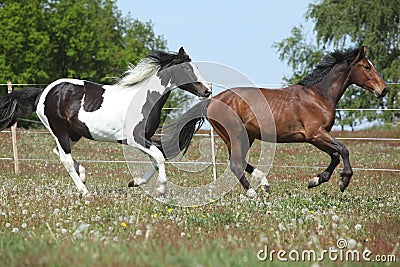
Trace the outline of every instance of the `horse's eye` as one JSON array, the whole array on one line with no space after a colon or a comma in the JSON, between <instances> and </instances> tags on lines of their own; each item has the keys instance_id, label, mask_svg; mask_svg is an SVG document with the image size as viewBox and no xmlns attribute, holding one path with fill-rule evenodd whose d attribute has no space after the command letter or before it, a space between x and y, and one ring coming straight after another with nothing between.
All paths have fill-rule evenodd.
<instances>
[{"instance_id":1,"label":"horse's eye","mask_svg":"<svg viewBox=\"0 0 400 267\"><path fill-rule=\"evenodd\" d=\"M368 71L369 71L371 70L371 66L368 65L363 67Z\"/></svg>"}]
</instances>

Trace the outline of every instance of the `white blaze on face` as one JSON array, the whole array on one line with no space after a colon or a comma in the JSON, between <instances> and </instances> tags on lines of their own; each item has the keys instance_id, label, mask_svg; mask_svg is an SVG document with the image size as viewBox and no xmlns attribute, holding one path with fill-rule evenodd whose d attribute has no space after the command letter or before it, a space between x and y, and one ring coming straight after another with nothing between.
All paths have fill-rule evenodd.
<instances>
[{"instance_id":1,"label":"white blaze on face","mask_svg":"<svg viewBox=\"0 0 400 267\"><path fill-rule=\"evenodd\" d=\"M196 80L192 82L201 82L207 89L211 90L211 89L208 82L206 81L200 72L198 68L193 62L189 62L189 63L191 66L193 70L195 77L196 75Z\"/></svg>"},{"instance_id":2,"label":"white blaze on face","mask_svg":"<svg viewBox=\"0 0 400 267\"><path fill-rule=\"evenodd\" d=\"M368 59L369 64L373 67L374 67L373 63Z\"/></svg>"}]
</instances>

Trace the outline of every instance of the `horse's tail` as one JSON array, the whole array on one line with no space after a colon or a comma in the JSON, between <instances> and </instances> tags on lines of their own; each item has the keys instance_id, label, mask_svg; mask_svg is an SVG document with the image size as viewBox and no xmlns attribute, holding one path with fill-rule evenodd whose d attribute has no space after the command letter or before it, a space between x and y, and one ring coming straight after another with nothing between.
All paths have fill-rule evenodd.
<instances>
[{"instance_id":1,"label":"horse's tail","mask_svg":"<svg viewBox=\"0 0 400 267\"><path fill-rule=\"evenodd\" d=\"M0 98L0 132L4 129L13 125L19 117L20 118L29 115L36 110L37 102L38 104L39 97L43 91L43 89L35 88L27 88L29 87L14 91Z\"/></svg>"},{"instance_id":2,"label":"horse's tail","mask_svg":"<svg viewBox=\"0 0 400 267\"><path fill-rule=\"evenodd\" d=\"M205 99L199 103L194 106L170 124L166 125L161 128L161 134L153 136L151 140L163 153L166 159L170 159L178 155L182 150L184 155L189 147L190 142L193 137L194 133L201 127L204 121L207 117L207 109L211 99Z\"/></svg>"}]
</instances>

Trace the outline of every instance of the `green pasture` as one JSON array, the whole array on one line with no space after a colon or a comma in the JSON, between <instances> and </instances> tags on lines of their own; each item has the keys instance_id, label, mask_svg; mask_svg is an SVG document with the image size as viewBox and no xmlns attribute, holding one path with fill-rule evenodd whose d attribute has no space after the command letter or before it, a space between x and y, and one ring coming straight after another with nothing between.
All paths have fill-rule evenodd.
<instances>
[{"instance_id":1,"label":"green pasture","mask_svg":"<svg viewBox=\"0 0 400 267\"><path fill-rule=\"evenodd\" d=\"M144 193L141 188L128 188L127 184L132 177L125 163L121 145L82 140L74 149L75 158L81 160L86 169L88 189L96 194L81 198L64 168L52 152L54 141L49 134L45 134L19 131L18 144L21 174L14 175L12 160L0 159L0 266L285 266L289 263L300 266L397 266L400 259L399 237L400 233L400 209L399 172L362 169L400 169L400 141L365 141L343 140L350 152L350 159L354 168L354 175L347 190L341 194L338 184L342 164L337 169L329 182L311 190L307 189L308 180L323 170L329 164L329 157L308 144L277 144L273 165L268 176L272 192L268 196L259 190L257 199L248 199L238 183L230 193L204 206L194 205L186 208L163 204ZM168 178L175 183L190 186L209 183L212 179L211 167L201 172L183 172L171 165L167 165ZM388 128L356 132L334 132L336 137L378 137L399 138L399 128ZM12 158L11 138L9 133L0 133L0 158ZM217 141L218 174L227 167L227 156L223 143ZM250 153L250 161L258 157L260 143ZM195 157L197 152L195 140L187 157ZM338 241L346 242L346 248L338 249ZM88 160L122 161L111 163L86 161ZM369 263L362 257L366 252ZM315 253L315 260L310 252Z\"/></svg>"}]
</instances>

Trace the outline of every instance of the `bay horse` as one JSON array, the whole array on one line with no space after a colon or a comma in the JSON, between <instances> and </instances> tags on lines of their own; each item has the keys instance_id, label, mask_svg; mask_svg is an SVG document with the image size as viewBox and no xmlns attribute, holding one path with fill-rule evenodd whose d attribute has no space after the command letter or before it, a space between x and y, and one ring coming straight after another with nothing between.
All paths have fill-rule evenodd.
<instances>
[{"instance_id":1,"label":"bay horse","mask_svg":"<svg viewBox=\"0 0 400 267\"><path fill-rule=\"evenodd\" d=\"M226 145L229 153L231 170L239 180L249 197L255 197L256 193L244 175L244 170L260 181L263 190L269 192L269 184L264 173L254 167L246 161L246 155L255 139L270 142L282 143L301 142L310 143L330 156L331 161L327 169L309 181L308 188L313 188L329 180L335 168L340 162L340 156L343 160L343 169L339 186L342 192L346 189L353 174L349 159L349 153L346 147L332 137L329 133L334 123L336 106L339 100L350 85L354 84L374 93L375 97L383 97L388 92L386 84L371 62L366 56L366 46L355 49L348 49L344 51L335 51L325 56L314 69L311 73L294 85L279 89L253 88L240 87L224 91L199 103L169 125L163 127L163 138L155 140L166 156L170 158L187 148L195 130L207 118L215 131L222 138ZM180 140L175 140L178 135Z\"/></svg>"},{"instance_id":2,"label":"bay horse","mask_svg":"<svg viewBox=\"0 0 400 267\"><path fill-rule=\"evenodd\" d=\"M117 142L137 148L150 156L159 171L157 192L164 195L166 188L165 160L161 151L151 142L151 138L159 126L161 110L173 88L177 87L200 97L207 97L211 94L211 90L194 63L181 47L178 53L169 53L161 51L156 51L140 61L135 67L131 66L114 85L103 85L77 79L60 79L53 82L43 89L31 88L23 88L1 98L0 103L0 131L14 124L19 117L29 115L35 110L40 120L54 137L57 145L53 151L57 154L80 192L84 195L88 193L84 167L74 160L71 154L72 147L83 137L99 141Z\"/></svg>"}]
</instances>

